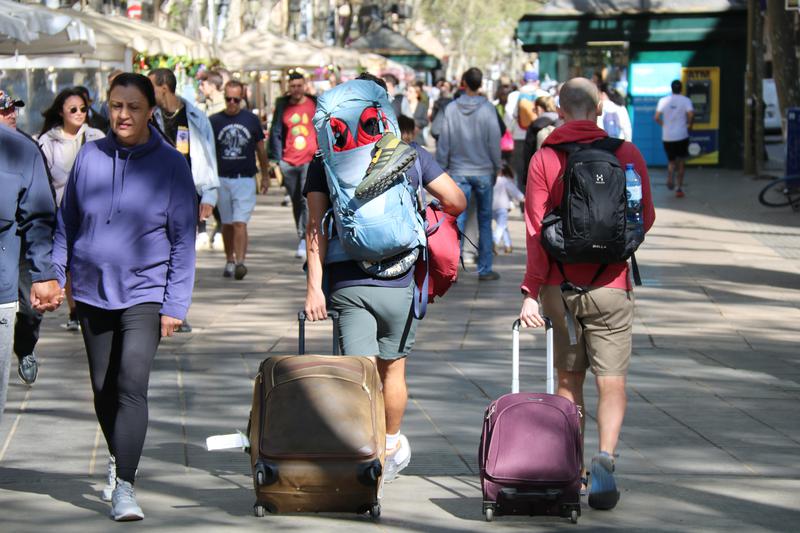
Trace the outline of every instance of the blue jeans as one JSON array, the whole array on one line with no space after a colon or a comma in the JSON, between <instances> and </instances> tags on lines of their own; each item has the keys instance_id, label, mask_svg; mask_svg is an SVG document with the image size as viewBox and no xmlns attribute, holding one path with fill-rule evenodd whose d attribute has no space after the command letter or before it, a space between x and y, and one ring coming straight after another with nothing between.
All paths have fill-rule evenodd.
<instances>
[{"instance_id":1,"label":"blue jeans","mask_svg":"<svg viewBox=\"0 0 800 533\"><path fill-rule=\"evenodd\" d=\"M454 181L458 184L465 196L468 204L473 190L476 196L477 219L479 231L478 274L483 275L492 271L493 252L492 219L493 181L492 176L486 175L484 176L453 176ZM467 216L466 209L457 219L459 229L463 234ZM462 238L462 254L464 243Z\"/></svg>"}]
</instances>

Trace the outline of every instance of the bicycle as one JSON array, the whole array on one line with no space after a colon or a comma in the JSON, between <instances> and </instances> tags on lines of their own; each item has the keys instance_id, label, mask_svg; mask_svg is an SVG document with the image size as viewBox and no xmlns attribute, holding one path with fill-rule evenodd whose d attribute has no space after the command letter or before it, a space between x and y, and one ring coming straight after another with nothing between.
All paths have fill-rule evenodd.
<instances>
[{"instance_id":1,"label":"bicycle","mask_svg":"<svg viewBox=\"0 0 800 533\"><path fill-rule=\"evenodd\" d=\"M761 204L768 207L780 207L791 206L794 211L800 211L800 175L793 175L777 179L762 189L758 198Z\"/></svg>"}]
</instances>

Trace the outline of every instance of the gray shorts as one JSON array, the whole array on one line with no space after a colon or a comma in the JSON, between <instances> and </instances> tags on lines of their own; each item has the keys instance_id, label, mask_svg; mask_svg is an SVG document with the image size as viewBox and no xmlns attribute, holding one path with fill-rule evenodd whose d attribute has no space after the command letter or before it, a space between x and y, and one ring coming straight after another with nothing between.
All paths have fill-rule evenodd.
<instances>
[{"instance_id":1,"label":"gray shorts","mask_svg":"<svg viewBox=\"0 0 800 533\"><path fill-rule=\"evenodd\" d=\"M376 356L381 359L392 360L406 357L413 348L418 321L413 316L413 283L406 288L359 286L341 288L333 292L330 301L331 308L339 312L340 340L341 352L346 355Z\"/></svg>"}]
</instances>

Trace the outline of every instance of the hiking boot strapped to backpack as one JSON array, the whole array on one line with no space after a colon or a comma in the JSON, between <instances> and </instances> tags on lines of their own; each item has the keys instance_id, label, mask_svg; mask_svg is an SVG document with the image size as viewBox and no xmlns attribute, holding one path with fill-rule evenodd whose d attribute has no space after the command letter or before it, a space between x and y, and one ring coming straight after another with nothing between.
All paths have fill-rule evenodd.
<instances>
[{"instance_id":1,"label":"hiking boot strapped to backpack","mask_svg":"<svg viewBox=\"0 0 800 533\"><path fill-rule=\"evenodd\" d=\"M352 80L324 93L318 100L314 121L329 188L332 207L323 224L323 233L329 237L326 263L355 260L372 275L380 278L387 272L397 275L398 264L407 264L406 272L414 263L404 260L408 254L418 254L420 249L425 247L426 239L423 217L418 210L415 188L404 174L378 195L361 198L356 197L356 189L364 179L373 157L376 145L386 132L399 136L399 128L385 90L372 81ZM341 133L356 132L360 142L366 137L360 131L362 114L371 113L377 109L379 134L372 143L359 145L347 139L342 143ZM398 160L407 169L406 157ZM338 145L355 147L348 149L336 149Z\"/></svg>"}]
</instances>

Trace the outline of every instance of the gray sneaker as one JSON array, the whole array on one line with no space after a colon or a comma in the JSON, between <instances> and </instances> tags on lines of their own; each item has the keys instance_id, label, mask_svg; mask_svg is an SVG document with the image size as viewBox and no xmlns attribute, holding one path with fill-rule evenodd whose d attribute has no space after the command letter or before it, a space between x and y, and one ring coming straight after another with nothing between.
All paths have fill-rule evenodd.
<instances>
[{"instance_id":1,"label":"gray sneaker","mask_svg":"<svg viewBox=\"0 0 800 533\"><path fill-rule=\"evenodd\" d=\"M116 465L114 456L110 454L107 465L107 483L103 490L101 499L104 501L112 501L113 492L116 487Z\"/></svg>"},{"instance_id":2,"label":"gray sneaker","mask_svg":"<svg viewBox=\"0 0 800 533\"><path fill-rule=\"evenodd\" d=\"M400 435L399 447L392 453L386 456L384 467L383 481L387 483L396 479L400 471L407 467L410 462L411 456L410 446L408 440L404 435Z\"/></svg>"},{"instance_id":3,"label":"gray sneaker","mask_svg":"<svg viewBox=\"0 0 800 533\"><path fill-rule=\"evenodd\" d=\"M117 479L116 486L113 490L111 516L115 521L134 521L143 519L144 515L142 510L136 501L135 492L133 485L125 480Z\"/></svg>"},{"instance_id":4,"label":"gray sneaker","mask_svg":"<svg viewBox=\"0 0 800 533\"><path fill-rule=\"evenodd\" d=\"M36 380L38 373L38 364L35 355L32 353L25 356L19 360L18 371L18 375L23 382L28 385L32 385Z\"/></svg>"}]
</instances>

